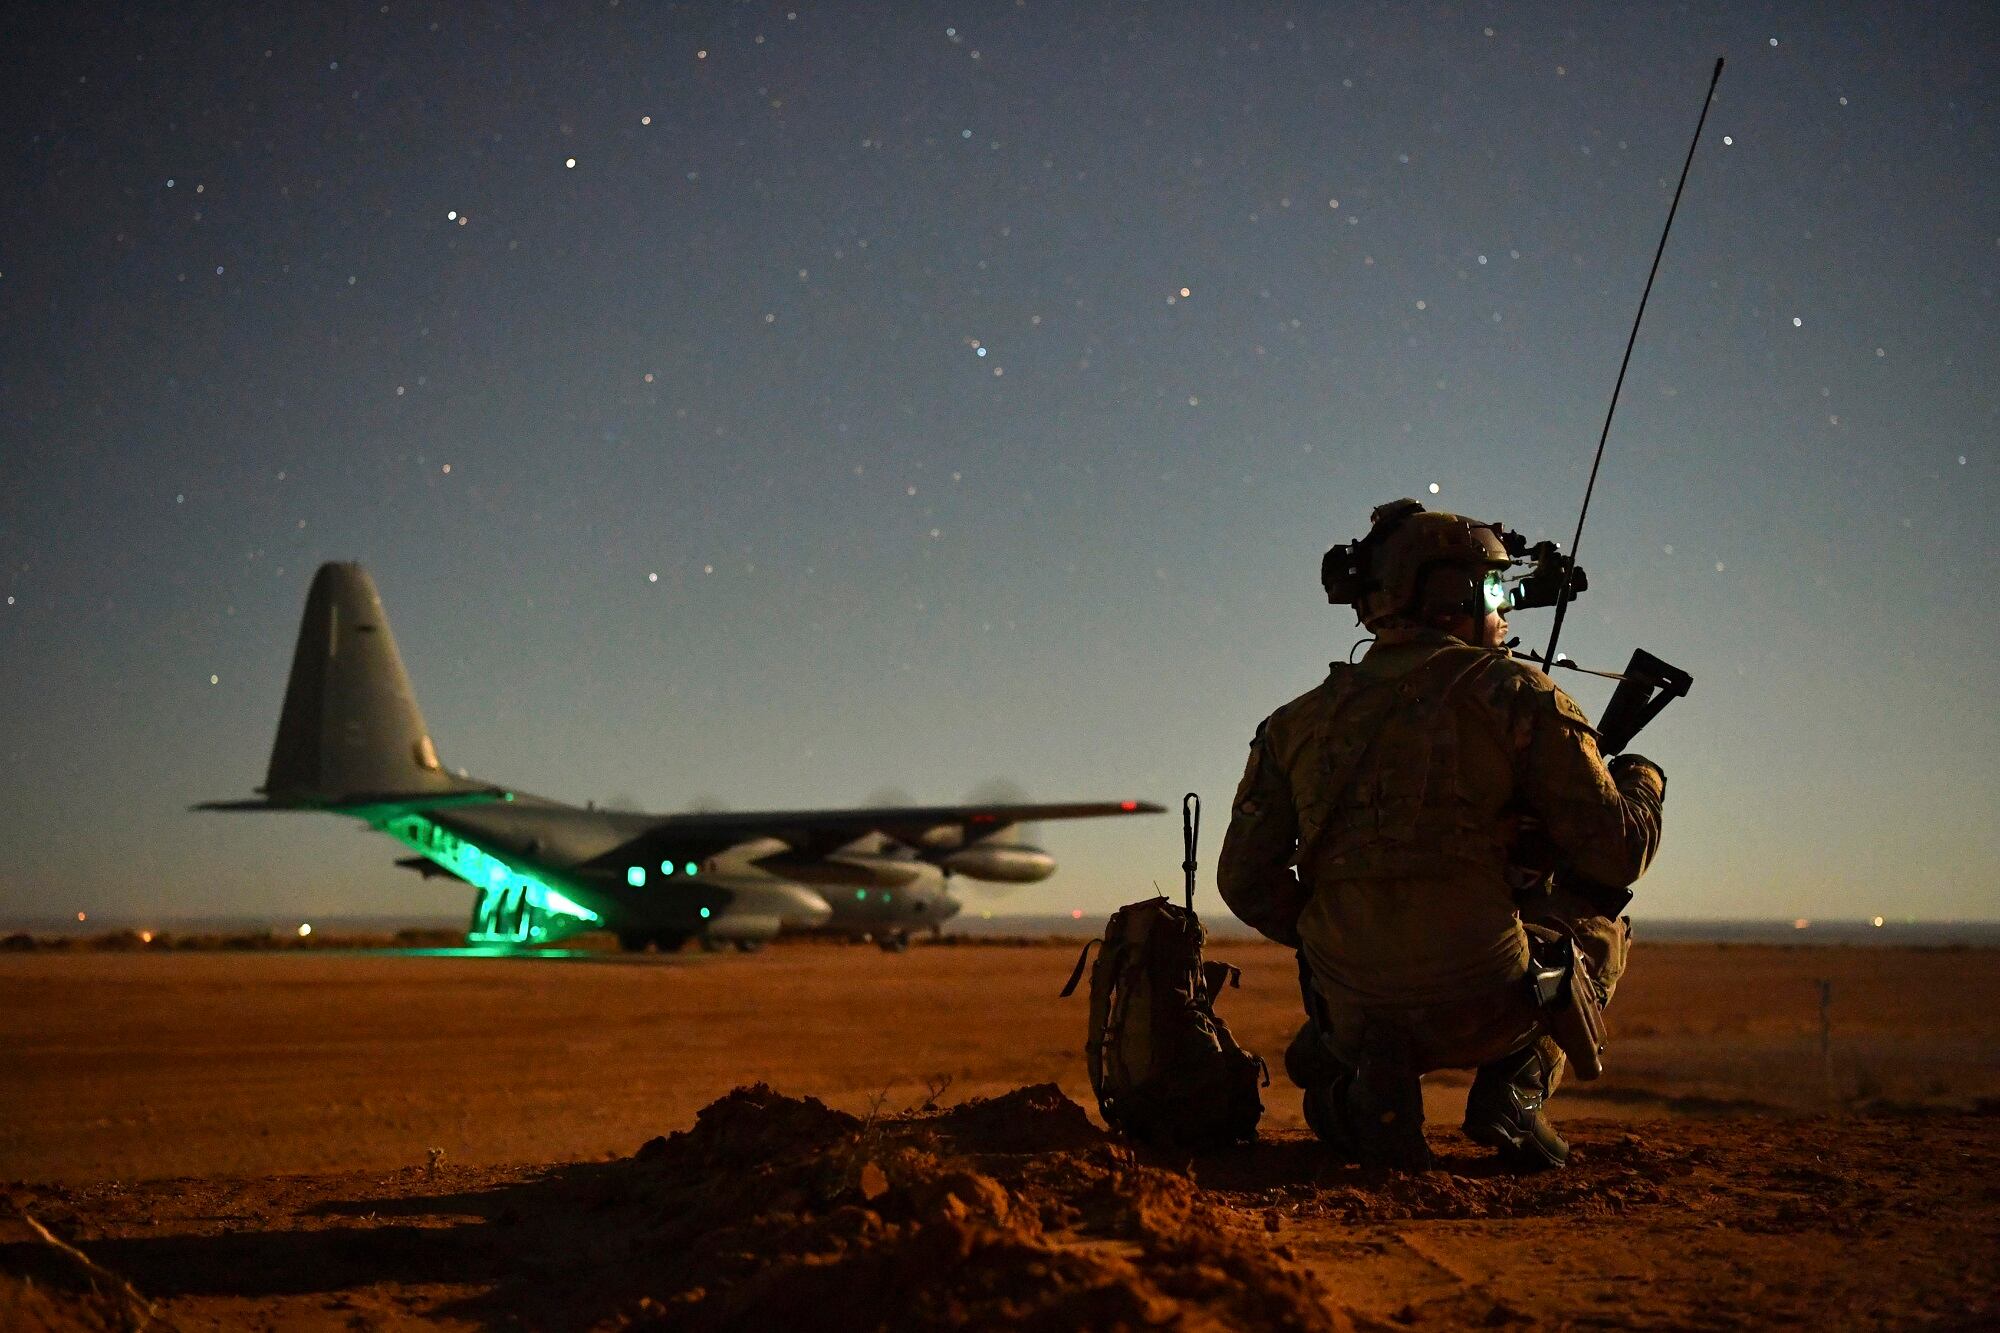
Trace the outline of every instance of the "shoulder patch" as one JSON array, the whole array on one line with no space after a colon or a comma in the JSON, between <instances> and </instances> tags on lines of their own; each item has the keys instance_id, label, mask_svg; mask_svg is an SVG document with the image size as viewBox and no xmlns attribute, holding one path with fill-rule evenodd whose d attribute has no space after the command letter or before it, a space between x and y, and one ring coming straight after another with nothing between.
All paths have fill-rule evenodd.
<instances>
[{"instance_id":1,"label":"shoulder patch","mask_svg":"<svg viewBox=\"0 0 2000 1333\"><path fill-rule=\"evenodd\" d=\"M1594 731L1594 726L1586 713L1573 699L1560 689L1552 687L1551 692L1556 710L1560 716L1586 729Z\"/></svg>"}]
</instances>

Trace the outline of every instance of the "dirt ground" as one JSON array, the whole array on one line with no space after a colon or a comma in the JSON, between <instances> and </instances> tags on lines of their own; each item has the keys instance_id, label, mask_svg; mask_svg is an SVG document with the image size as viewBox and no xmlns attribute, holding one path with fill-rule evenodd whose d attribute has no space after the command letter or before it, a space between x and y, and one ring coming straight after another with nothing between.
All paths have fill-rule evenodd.
<instances>
[{"instance_id":1,"label":"dirt ground","mask_svg":"<svg viewBox=\"0 0 2000 1333\"><path fill-rule=\"evenodd\" d=\"M1597 1085L1566 1087L1554 1107L1578 1152L1566 1171L1527 1179L1503 1175L1454 1133L1466 1079L1432 1078L1425 1101L1443 1171L1414 1177L1331 1165L1302 1129L1293 1089L1269 1089L1264 1143L1191 1161L1131 1153L1095 1128L1081 1068L1082 999L1056 1000L1077 944L878 950L802 944L756 955L554 961L327 954L25 954L0 956L0 1177L16 1207L103 1269L95 1276L0 1208L0 1327L121 1327L140 1322L143 1301L174 1327L656 1324L666 1327L1100 1327L1991 1326L2000 1267L2000 951L1644 946L1613 1007L1611 1069ZM1221 1006L1242 1040L1275 1061L1298 1015L1290 955L1265 945L1217 947L1245 975ZM1819 982L1831 983L1823 1049Z\"/></svg>"}]
</instances>

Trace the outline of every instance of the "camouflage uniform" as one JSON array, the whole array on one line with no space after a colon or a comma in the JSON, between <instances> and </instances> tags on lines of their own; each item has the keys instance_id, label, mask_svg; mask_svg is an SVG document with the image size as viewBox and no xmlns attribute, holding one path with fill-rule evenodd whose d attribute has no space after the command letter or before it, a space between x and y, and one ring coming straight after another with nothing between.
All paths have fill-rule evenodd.
<instances>
[{"instance_id":1,"label":"camouflage uniform","mask_svg":"<svg viewBox=\"0 0 2000 1333\"><path fill-rule=\"evenodd\" d=\"M1375 644L1359 664L1334 663L1325 682L1273 713L1257 730L1218 863L1220 894L1238 917L1272 939L1295 947L1319 1001L1325 1044L1346 1065L1360 1064L1364 1028L1388 1020L1401 1032L1413 1072L1478 1066L1527 1047L1539 1030L1522 982L1528 958L1523 921L1572 935L1606 998L1626 966L1629 922L1609 919L1540 874L1523 874L1517 862L1525 829L1546 842L1567 869L1607 886L1625 886L1640 877L1659 845L1664 779L1650 763L1605 766L1586 715L1544 673L1500 651L1473 647L1437 630L1423 630L1404 642ZM1544 1037L1545 1087L1552 1091L1561 1056Z\"/></svg>"}]
</instances>

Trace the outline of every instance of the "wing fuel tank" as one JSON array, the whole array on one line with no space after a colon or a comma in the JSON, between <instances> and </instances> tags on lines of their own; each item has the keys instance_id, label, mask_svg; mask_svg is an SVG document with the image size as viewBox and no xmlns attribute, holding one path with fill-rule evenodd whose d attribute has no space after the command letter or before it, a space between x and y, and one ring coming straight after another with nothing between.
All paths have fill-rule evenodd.
<instances>
[{"instance_id":1,"label":"wing fuel tank","mask_svg":"<svg viewBox=\"0 0 2000 1333\"><path fill-rule=\"evenodd\" d=\"M989 882L1024 883L1038 882L1049 877L1056 868L1055 857L1037 848L1016 844L976 844L942 858L938 864L951 873Z\"/></svg>"}]
</instances>

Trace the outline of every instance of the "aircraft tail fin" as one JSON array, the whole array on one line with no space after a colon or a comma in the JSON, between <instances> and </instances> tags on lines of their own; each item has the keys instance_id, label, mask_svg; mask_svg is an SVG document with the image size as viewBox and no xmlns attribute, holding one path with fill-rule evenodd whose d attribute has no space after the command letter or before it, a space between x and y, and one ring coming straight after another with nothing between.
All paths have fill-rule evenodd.
<instances>
[{"instance_id":1,"label":"aircraft tail fin","mask_svg":"<svg viewBox=\"0 0 2000 1333\"><path fill-rule=\"evenodd\" d=\"M444 771L427 732L374 583L359 563L326 563L316 572L307 599L264 790L272 804L337 802L356 793L443 794L458 792L471 785Z\"/></svg>"}]
</instances>

